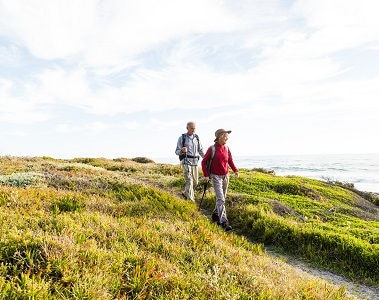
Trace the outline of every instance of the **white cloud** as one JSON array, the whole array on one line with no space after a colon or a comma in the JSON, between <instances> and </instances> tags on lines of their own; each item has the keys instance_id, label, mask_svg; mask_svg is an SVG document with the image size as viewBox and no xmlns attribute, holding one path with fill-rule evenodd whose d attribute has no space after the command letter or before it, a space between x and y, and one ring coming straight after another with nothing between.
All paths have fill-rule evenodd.
<instances>
[{"instance_id":1,"label":"white cloud","mask_svg":"<svg viewBox=\"0 0 379 300\"><path fill-rule=\"evenodd\" d=\"M86 78L86 72L82 69L73 69L68 71L61 68L54 68L45 70L41 74L36 74L34 82L28 85L26 92L29 98L34 100L37 103L48 103L65 104L82 107L86 105L91 101L90 94L89 84Z\"/></svg>"},{"instance_id":2,"label":"white cloud","mask_svg":"<svg viewBox=\"0 0 379 300\"><path fill-rule=\"evenodd\" d=\"M376 13L379 8L379 3L374 0L364 0L360 1L350 0L346 0L326 1L328 0L314 1L309 0L305 1L298 1L294 7L294 12L297 13L305 19L307 25L311 31L311 37L310 42L313 46L315 51L321 55L345 49L359 46L369 42L374 41L379 39L379 20Z\"/></svg>"},{"instance_id":3,"label":"white cloud","mask_svg":"<svg viewBox=\"0 0 379 300\"><path fill-rule=\"evenodd\" d=\"M85 126L85 128L92 132L101 132L111 127L111 125L107 123L101 122L91 122Z\"/></svg>"},{"instance_id":4,"label":"white cloud","mask_svg":"<svg viewBox=\"0 0 379 300\"><path fill-rule=\"evenodd\" d=\"M17 39L22 44L35 56L46 59L64 58L82 51L86 44L88 38L88 34L93 29L95 8L96 2L91 0L75 1L50 1L38 0L30 1L18 0L16 1L2 1L0 8L2 34Z\"/></svg>"},{"instance_id":5,"label":"white cloud","mask_svg":"<svg viewBox=\"0 0 379 300\"><path fill-rule=\"evenodd\" d=\"M15 66L20 64L21 62L20 60L22 59L21 54L19 48L14 45L8 45L6 46L0 45L0 64L4 66L9 65Z\"/></svg>"},{"instance_id":6,"label":"white cloud","mask_svg":"<svg viewBox=\"0 0 379 300\"><path fill-rule=\"evenodd\" d=\"M12 81L0 79L0 121L5 122L24 124L46 121L50 118L49 114L35 106L35 104L23 96L17 97L13 96L13 90L16 89Z\"/></svg>"},{"instance_id":7,"label":"white cloud","mask_svg":"<svg viewBox=\"0 0 379 300\"><path fill-rule=\"evenodd\" d=\"M158 2L151 0L132 1L114 0L103 2L91 0L77 1L73 0L35 1L17 0L13 1L3 1L0 5L0 30L1 34L18 39L34 56L45 59L68 59L74 57L78 57L91 66L100 67L116 66L137 53L161 42L180 37L187 34L226 31L232 31L236 26L241 26L237 20L228 13L222 2L215 0L199 1L185 1L163 0Z\"/></svg>"},{"instance_id":8,"label":"white cloud","mask_svg":"<svg viewBox=\"0 0 379 300\"><path fill-rule=\"evenodd\" d=\"M336 0L332 1L324 0L315 1L309 0L301 1L297 1L294 7L295 9L300 11L303 16L307 19L307 23L312 27L317 28L333 28L331 27L340 28L345 27L349 28L357 26L360 28L363 27L370 27L374 25L378 25L379 21L376 14L376 11L379 7L378 1L372 0L363 0L359 1L351 0ZM372 27L373 32L377 30Z\"/></svg>"},{"instance_id":9,"label":"white cloud","mask_svg":"<svg viewBox=\"0 0 379 300\"><path fill-rule=\"evenodd\" d=\"M80 69L69 71L59 68L51 68L28 78L32 79L25 83L18 82L4 79L0 81L0 103L1 107L0 114L0 118L3 122L18 123L30 123L46 121L54 117L53 112L54 106L61 107L66 105L76 107L83 109L91 104L91 93L88 87L88 83L85 77L85 72Z\"/></svg>"},{"instance_id":10,"label":"white cloud","mask_svg":"<svg viewBox=\"0 0 379 300\"><path fill-rule=\"evenodd\" d=\"M133 130L137 129L141 127L141 124L138 122L134 121L132 122L126 121L124 122L123 122L121 127L124 129Z\"/></svg>"},{"instance_id":11,"label":"white cloud","mask_svg":"<svg viewBox=\"0 0 379 300\"><path fill-rule=\"evenodd\" d=\"M63 123L56 125L56 130L61 133L71 133L69 134L81 132L92 133L100 133L105 131L115 126L114 124L96 121L93 122L85 123L82 125L73 124L67 123Z\"/></svg>"}]
</instances>

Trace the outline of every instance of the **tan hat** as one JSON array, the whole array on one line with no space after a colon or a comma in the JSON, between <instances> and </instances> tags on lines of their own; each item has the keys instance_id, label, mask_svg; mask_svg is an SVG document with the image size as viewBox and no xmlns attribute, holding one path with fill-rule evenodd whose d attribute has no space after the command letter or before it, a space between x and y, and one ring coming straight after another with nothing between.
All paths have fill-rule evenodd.
<instances>
[{"instance_id":1,"label":"tan hat","mask_svg":"<svg viewBox=\"0 0 379 300\"><path fill-rule=\"evenodd\" d=\"M231 132L231 130L220 129L216 130L215 135L216 139L213 141L216 142L221 135L225 133L226 133L230 134Z\"/></svg>"}]
</instances>

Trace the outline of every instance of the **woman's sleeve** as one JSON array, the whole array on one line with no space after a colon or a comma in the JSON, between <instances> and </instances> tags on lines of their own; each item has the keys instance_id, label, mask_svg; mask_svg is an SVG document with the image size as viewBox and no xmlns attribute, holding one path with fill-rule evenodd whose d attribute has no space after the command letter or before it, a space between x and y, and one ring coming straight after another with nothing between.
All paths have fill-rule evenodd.
<instances>
[{"instance_id":1,"label":"woman's sleeve","mask_svg":"<svg viewBox=\"0 0 379 300\"><path fill-rule=\"evenodd\" d=\"M228 147L228 163L231 168L232 169L234 173L238 172L238 170L234 163L232 155L230 150Z\"/></svg>"}]
</instances>

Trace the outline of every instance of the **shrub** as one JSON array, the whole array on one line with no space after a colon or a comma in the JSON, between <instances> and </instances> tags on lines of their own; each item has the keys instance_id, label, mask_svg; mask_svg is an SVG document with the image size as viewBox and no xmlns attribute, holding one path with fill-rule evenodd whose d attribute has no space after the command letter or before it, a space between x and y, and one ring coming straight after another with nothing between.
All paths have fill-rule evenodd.
<instances>
[{"instance_id":1,"label":"shrub","mask_svg":"<svg viewBox=\"0 0 379 300\"><path fill-rule=\"evenodd\" d=\"M43 182L44 180L44 175L38 173L32 172L28 172L26 173L15 173L8 175L0 175L0 184L15 187L20 187L35 186Z\"/></svg>"},{"instance_id":2,"label":"shrub","mask_svg":"<svg viewBox=\"0 0 379 300\"><path fill-rule=\"evenodd\" d=\"M69 195L59 198L52 206L52 210L55 212L78 212L82 211L85 206L83 202L83 198L76 196Z\"/></svg>"},{"instance_id":3,"label":"shrub","mask_svg":"<svg viewBox=\"0 0 379 300\"><path fill-rule=\"evenodd\" d=\"M132 162L133 161L140 163L154 163L154 161L148 158L144 157L134 157L136 158L132 158Z\"/></svg>"}]
</instances>

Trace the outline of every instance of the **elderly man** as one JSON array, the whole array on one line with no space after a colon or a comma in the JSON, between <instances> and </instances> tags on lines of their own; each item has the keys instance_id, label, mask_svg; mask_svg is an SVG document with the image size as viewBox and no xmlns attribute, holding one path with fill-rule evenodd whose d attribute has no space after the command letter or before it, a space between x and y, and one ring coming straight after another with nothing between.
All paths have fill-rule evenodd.
<instances>
[{"instance_id":1,"label":"elderly man","mask_svg":"<svg viewBox=\"0 0 379 300\"><path fill-rule=\"evenodd\" d=\"M184 189L182 193L185 198L189 200L195 201L194 194L194 189L198 183L198 166L199 158L204 156L203 148L200 142L199 138L197 134L195 134L196 126L195 122L189 121L186 126L187 132L182 134L178 139L177 144L175 152L179 157L183 171L184 176L185 180L185 184Z\"/></svg>"}]
</instances>

